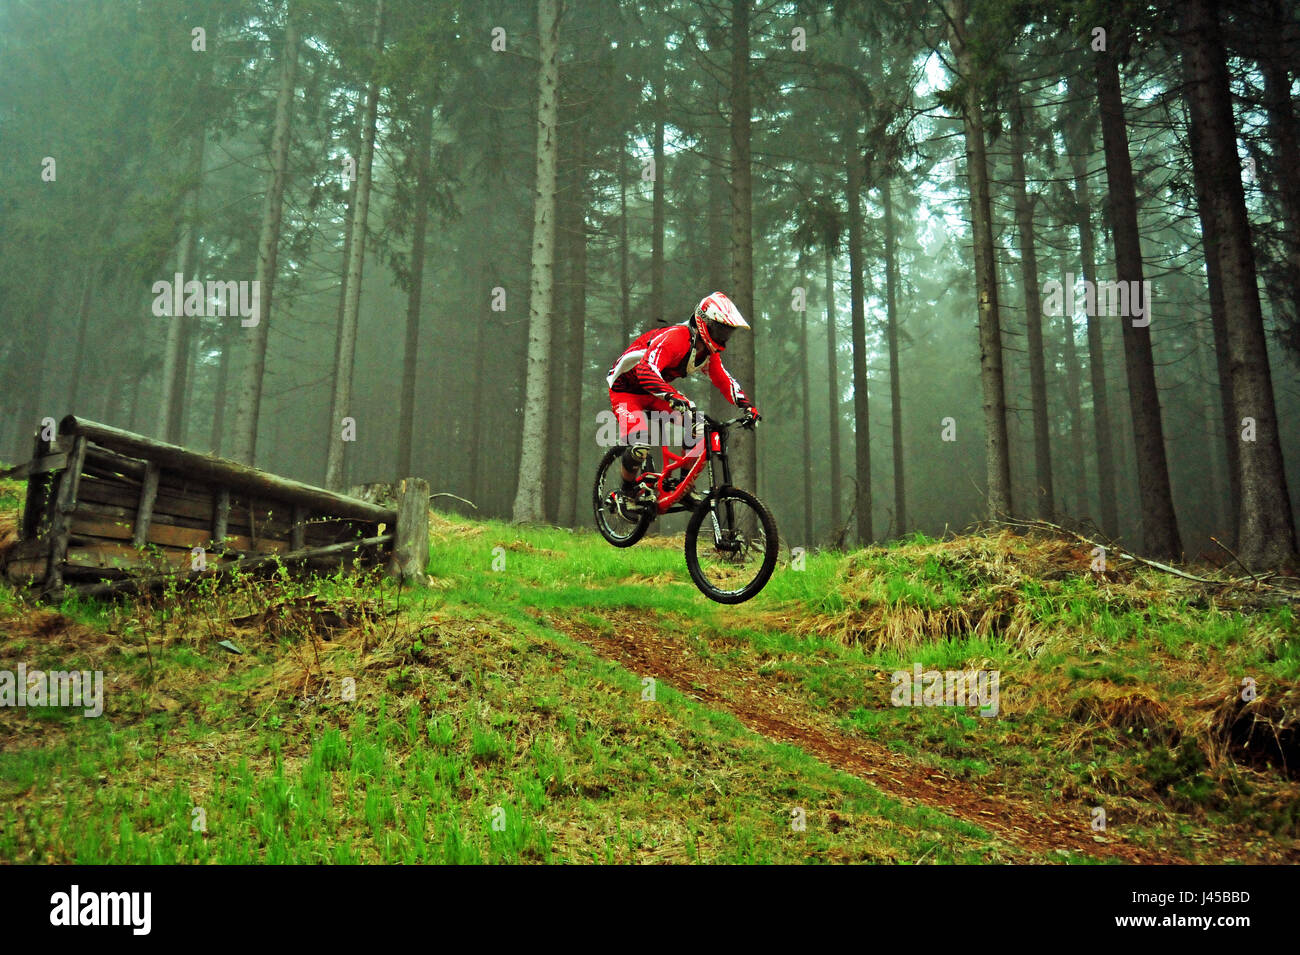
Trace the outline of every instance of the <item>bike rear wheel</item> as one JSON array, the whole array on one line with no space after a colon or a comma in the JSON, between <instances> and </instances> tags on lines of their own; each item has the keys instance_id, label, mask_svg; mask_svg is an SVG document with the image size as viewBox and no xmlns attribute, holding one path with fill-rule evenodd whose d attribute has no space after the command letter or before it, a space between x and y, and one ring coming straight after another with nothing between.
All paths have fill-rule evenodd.
<instances>
[{"instance_id":1,"label":"bike rear wheel","mask_svg":"<svg viewBox=\"0 0 1300 955\"><path fill-rule=\"evenodd\" d=\"M749 492L737 488L725 487L714 492L691 516L685 535L685 558L693 581L704 595L719 603L736 604L748 600L762 590L772 575L780 551L776 523L765 505Z\"/></svg>"},{"instance_id":2,"label":"bike rear wheel","mask_svg":"<svg viewBox=\"0 0 1300 955\"><path fill-rule=\"evenodd\" d=\"M635 520L629 521L618 513L611 500L611 493L622 488L620 461L624 448L619 445L608 449L598 468L593 489L593 507L597 529L607 542L618 547L629 547L635 544L644 536L654 518L654 504L648 504L639 510Z\"/></svg>"}]
</instances>

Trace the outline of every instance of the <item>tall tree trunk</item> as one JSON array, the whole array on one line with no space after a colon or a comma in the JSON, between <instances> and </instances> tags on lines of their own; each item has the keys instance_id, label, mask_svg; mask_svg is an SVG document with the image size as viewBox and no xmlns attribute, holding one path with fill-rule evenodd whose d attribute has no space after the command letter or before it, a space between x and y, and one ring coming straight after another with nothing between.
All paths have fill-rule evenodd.
<instances>
[{"instance_id":1,"label":"tall tree trunk","mask_svg":"<svg viewBox=\"0 0 1300 955\"><path fill-rule=\"evenodd\" d=\"M546 405L554 415L562 413L566 384L572 371L570 358L568 310L572 286L573 241L576 233L573 174L575 167L571 134L557 143L557 187L555 221L556 227L551 328L551 356L548 376ZM558 512L563 480L558 463L560 452L557 447L542 475L543 483L544 521L558 525ZM558 93L557 129L573 130L563 86Z\"/></svg>"},{"instance_id":2,"label":"tall tree trunk","mask_svg":"<svg viewBox=\"0 0 1300 955\"><path fill-rule=\"evenodd\" d=\"M514 522L542 522L544 498L542 478L548 433L547 378L551 355L551 335L556 229L555 225L557 174L557 90L559 77L557 0L538 0L539 54L536 167L531 272L530 307L525 398L517 490L513 508Z\"/></svg>"},{"instance_id":3,"label":"tall tree trunk","mask_svg":"<svg viewBox=\"0 0 1300 955\"><path fill-rule=\"evenodd\" d=\"M1193 162L1193 176L1202 236L1202 251L1206 269L1206 279L1220 399L1219 406L1222 430L1222 445L1228 471L1230 499L1235 503L1241 501L1240 480L1240 426L1233 395L1224 294L1220 270L1220 227L1213 219L1215 206L1211 194L1214 187L1206 164ZM1184 95L1188 102L1189 115L1188 132L1189 146L1193 156L1202 154L1206 148L1203 131L1190 105L1191 77L1189 73L1191 61L1184 57ZM1231 509L1230 523L1222 529L1233 547L1238 536L1236 506Z\"/></svg>"},{"instance_id":4,"label":"tall tree trunk","mask_svg":"<svg viewBox=\"0 0 1300 955\"><path fill-rule=\"evenodd\" d=\"M381 84L377 75L370 79L364 110L361 155L358 163L350 256L347 273L348 288L347 299L339 332L326 460L325 487L341 491L345 485L345 455L348 442L342 440L341 420L348 416L352 402L352 383L367 232L368 211ZM383 52L384 0L376 0L374 24L372 30L372 45L377 57Z\"/></svg>"},{"instance_id":5,"label":"tall tree trunk","mask_svg":"<svg viewBox=\"0 0 1300 955\"><path fill-rule=\"evenodd\" d=\"M1144 547L1151 555L1165 559L1179 559L1182 549L1173 503L1164 441L1159 395L1156 385L1149 327L1136 327L1133 318L1124 317L1122 323L1143 534ZM1140 243L1136 194L1129 151L1118 63L1120 51L1114 49L1095 54L1099 104L1108 182L1107 207L1115 249L1116 280L1137 291L1143 288L1144 272ZM1146 301L1148 318L1151 303Z\"/></svg>"},{"instance_id":6,"label":"tall tree trunk","mask_svg":"<svg viewBox=\"0 0 1300 955\"><path fill-rule=\"evenodd\" d=\"M731 0L732 21L731 25L730 116L731 153L732 276L730 296L747 320L755 320L754 299L752 213L751 108L749 81L751 0ZM759 322L752 321L753 332L736 335L728 349L728 368L751 395L757 393L755 336ZM752 438L746 437L732 446L733 480L736 485L757 492L756 446Z\"/></svg>"},{"instance_id":7,"label":"tall tree trunk","mask_svg":"<svg viewBox=\"0 0 1300 955\"><path fill-rule=\"evenodd\" d=\"M1079 520L1089 510L1083 435L1081 383L1082 373L1075 336L1074 316L1069 311L1063 309L1062 321L1063 353L1066 370L1066 398L1068 406L1070 460L1073 473L1071 509L1071 516ZM1063 259L1061 271L1062 275L1069 270Z\"/></svg>"},{"instance_id":8,"label":"tall tree trunk","mask_svg":"<svg viewBox=\"0 0 1300 955\"><path fill-rule=\"evenodd\" d=\"M654 93L653 165L652 222L652 242L650 324L662 322L665 316L665 191L666 185L664 149L665 123L664 58L660 57Z\"/></svg>"},{"instance_id":9,"label":"tall tree trunk","mask_svg":"<svg viewBox=\"0 0 1300 955\"><path fill-rule=\"evenodd\" d=\"M224 443L225 420L230 367L231 363L230 356L233 333L230 317L219 317L217 337L221 350L214 393L212 424L209 445L211 452L218 455L222 454Z\"/></svg>"},{"instance_id":10,"label":"tall tree trunk","mask_svg":"<svg viewBox=\"0 0 1300 955\"><path fill-rule=\"evenodd\" d=\"M190 438L190 419L194 393L198 383L198 362L202 347L203 320L186 329L180 379L178 383L181 387L181 400L177 402L171 425L176 435L173 444L188 445ZM202 272L201 267L196 270L196 277L200 276Z\"/></svg>"},{"instance_id":11,"label":"tall tree trunk","mask_svg":"<svg viewBox=\"0 0 1300 955\"><path fill-rule=\"evenodd\" d=\"M586 213L587 203L585 170L582 163L585 150L585 130L580 122L574 125L574 172L572 178L572 192L570 285L568 298L566 347L568 361L559 413L560 420L566 421L565 432L574 435L582 434L582 387L585 376L584 350L586 313L585 309L587 257ZM576 526L579 485L579 441L561 441L558 461L561 482L557 519L562 526Z\"/></svg>"},{"instance_id":12,"label":"tall tree trunk","mask_svg":"<svg viewBox=\"0 0 1300 955\"><path fill-rule=\"evenodd\" d=\"M728 203L728 189L725 172L726 154L726 126L711 126L710 138L712 150L709 155L707 220L710 239L709 260L707 264L709 292L723 290L730 272L730 248L727 238L729 234L726 221L726 207Z\"/></svg>"},{"instance_id":13,"label":"tall tree trunk","mask_svg":"<svg viewBox=\"0 0 1300 955\"><path fill-rule=\"evenodd\" d=\"M1024 131L1024 111L1018 88L1013 95L1011 123L1011 145L1010 154L1015 214L1020 248L1021 281L1024 296L1035 459L1036 509L1039 519L1050 521L1056 520L1056 509L1051 451L1040 290L1034 227L1034 215L1027 188L1024 155L1027 149Z\"/></svg>"},{"instance_id":14,"label":"tall tree trunk","mask_svg":"<svg viewBox=\"0 0 1300 955\"><path fill-rule=\"evenodd\" d=\"M897 303L899 263L893 210L892 181L887 175L882 181L880 187L884 219L884 236L886 267L887 332L890 367L891 418L895 522L895 533L898 538L906 535L908 526L907 517L901 387L901 374L899 338L899 320Z\"/></svg>"},{"instance_id":15,"label":"tall tree trunk","mask_svg":"<svg viewBox=\"0 0 1300 955\"><path fill-rule=\"evenodd\" d=\"M1296 322L1300 324L1300 169L1295 160L1300 151L1300 131L1291 94L1292 76L1297 70L1296 58L1300 56L1300 27L1277 0L1267 0L1265 7L1269 29L1261 40L1262 48L1257 60L1264 79L1264 103L1269 120L1268 133L1274 158L1274 179L1271 190L1281 210L1283 225L1283 252L1287 264L1284 294L1289 300L1287 305Z\"/></svg>"},{"instance_id":16,"label":"tall tree trunk","mask_svg":"<svg viewBox=\"0 0 1300 955\"><path fill-rule=\"evenodd\" d=\"M726 95L725 86L720 76L708 81L713 92L712 108L707 121L706 133L708 145L707 204L706 220L709 239L707 249L707 283L709 292L724 290L728 285L732 267L731 226L728 214L730 202L727 178L729 130L725 105ZM718 418L729 417L727 402L717 390L709 388L706 399L714 416Z\"/></svg>"},{"instance_id":17,"label":"tall tree trunk","mask_svg":"<svg viewBox=\"0 0 1300 955\"><path fill-rule=\"evenodd\" d=\"M1222 440L1218 432L1223 425L1223 403L1217 385L1217 371L1211 371L1211 358L1215 350L1213 335L1206 333L1206 324L1202 319L1193 330L1194 343L1192 347L1196 357L1196 373L1201 382L1205 441L1211 482L1213 533L1220 540L1235 546L1235 536L1232 531L1236 516L1235 497L1232 493L1233 484L1229 480L1229 463L1225 457L1214 452L1215 446L1221 446ZM1229 437L1230 442L1237 436L1235 430Z\"/></svg>"},{"instance_id":18,"label":"tall tree trunk","mask_svg":"<svg viewBox=\"0 0 1300 955\"><path fill-rule=\"evenodd\" d=\"M171 402L167 419L166 440L176 444L185 444L189 412L197 370L195 366L198 348L201 342L202 316L182 323L181 330L180 355L177 362L174 389L175 400ZM190 228L188 237L189 247L186 258L188 263L186 275L197 281L202 281L202 266L198 246L198 228Z\"/></svg>"},{"instance_id":19,"label":"tall tree trunk","mask_svg":"<svg viewBox=\"0 0 1300 955\"><path fill-rule=\"evenodd\" d=\"M84 278L77 316L77 335L73 363L70 376L70 388L68 400L68 413L77 414L80 397L80 390L85 357L90 308L98 280L98 265L88 267Z\"/></svg>"},{"instance_id":20,"label":"tall tree trunk","mask_svg":"<svg viewBox=\"0 0 1300 955\"><path fill-rule=\"evenodd\" d=\"M997 281L983 107L974 56L966 43L967 19L967 0L946 0L950 27L950 41L959 74L966 86L963 113L975 264L986 453L988 511L990 518L1004 517L1012 512L1010 460Z\"/></svg>"},{"instance_id":21,"label":"tall tree trunk","mask_svg":"<svg viewBox=\"0 0 1300 955\"><path fill-rule=\"evenodd\" d=\"M291 2L286 21L281 73L271 151L271 178L266 195L258 249L257 281L259 285L259 312L257 324L251 327L248 357L237 394L237 407L233 439L233 459L252 466L255 459L272 300L277 270L278 246L281 228L283 196L287 174L287 163L298 54L298 33Z\"/></svg>"},{"instance_id":22,"label":"tall tree trunk","mask_svg":"<svg viewBox=\"0 0 1300 955\"><path fill-rule=\"evenodd\" d=\"M631 312L631 282L629 264L629 254L627 199L627 190L626 155L624 150L619 153L620 218L619 266L620 270L620 314L622 334L622 340L625 346L633 340Z\"/></svg>"},{"instance_id":23,"label":"tall tree trunk","mask_svg":"<svg viewBox=\"0 0 1300 955\"><path fill-rule=\"evenodd\" d=\"M476 299L474 366L470 402L470 429L467 453L469 472L467 479L468 497L477 505L484 507L481 484L482 461L485 454L483 400L486 354L485 327L488 323L485 311L490 295L491 280L480 280L480 294ZM481 234L476 237L476 276L484 276L487 257L484 247L485 237Z\"/></svg>"},{"instance_id":24,"label":"tall tree trunk","mask_svg":"<svg viewBox=\"0 0 1300 955\"><path fill-rule=\"evenodd\" d=\"M805 290L805 300L804 307L800 314L800 334L799 361L802 420L802 445L803 457L802 464L804 517L803 524L804 542L807 547L813 541L812 494L812 478L811 407L808 336L808 327L806 293L808 285L801 269L800 284Z\"/></svg>"},{"instance_id":25,"label":"tall tree trunk","mask_svg":"<svg viewBox=\"0 0 1300 955\"><path fill-rule=\"evenodd\" d=\"M1240 489L1238 554L1245 563L1261 567L1282 565L1296 559L1296 538L1289 492L1284 469L1250 231L1236 147L1236 133L1226 61L1220 38L1216 7L1212 0L1187 0L1182 8L1185 50L1189 80L1188 99L1193 121L1201 132L1193 162L1204 167L1209 188L1210 227L1219 230L1218 259L1223 291L1233 395L1237 414L1254 420L1254 440L1242 440L1239 450Z\"/></svg>"},{"instance_id":26,"label":"tall tree trunk","mask_svg":"<svg viewBox=\"0 0 1300 955\"><path fill-rule=\"evenodd\" d=\"M413 453L415 400L426 235L431 182L431 159L433 107L431 98L420 110L416 134L417 178L407 311L401 407L398 441L397 474L399 478L413 475Z\"/></svg>"},{"instance_id":27,"label":"tall tree trunk","mask_svg":"<svg viewBox=\"0 0 1300 955\"><path fill-rule=\"evenodd\" d=\"M852 328L855 441L855 463L857 492L855 508L858 544L863 547L874 540L872 513L873 501L871 475L869 402L866 353L865 316L863 233L860 195L865 171L857 140L855 119L851 123L845 138L845 159L847 170L847 191Z\"/></svg>"},{"instance_id":28,"label":"tall tree trunk","mask_svg":"<svg viewBox=\"0 0 1300 955\"><path fill-rule=\"evenodd\" d=\"M41 403L45 374L45 367L51 339L55 337L51 332L58 307L55 298L57 269L50 268L33 303L34 320L23 330L29 346L24 350L24 361L14 376L22 384L13 396L19 402L18 425L12 460L19 462L27 461L32 452L32 442L43 417L57 418L59 412L43 408Z\"/></svg>"},{"instance_id":29,"label":"tall tree trunk","mask_svg":"<svg viewBox=\"0 0 1300 955\"><path fill-rule=\"evenodd\" d=\"M1093 409L1093 427L1096 457L1099 518L1102 531L1111 540L1119 534L1117 506L1116 468L1106 376L1106 360L1102 321L1094 308L1086 319L1090 384ZM1096 265L1097 259L1088 173L1088 160L1092 152L1088 124L1077 122L1067 125L1066 134L1074 184L1074 206L1080 246L1080 263L1086 279L1094 284L1097 280ZM1071 97L1085 97L1081 81L1069 85Z\"/></svg>"},{"instance_id":30,"label":"tall tree trunk","mask_svg":"<svg viewBox=\"0 0 1300 955\"><path fill-rule=\"evenodd\" d=\"M190 323L198 318L186 316L182 314L169 316L160 389L157 433L164 441L179 443L186 382L189 372L187 360L191 335ZM192 143L191 162L192 184L186 195L183 227L179 241L177 270L183 283L196 278L198 199L202 181L206 128L200 127ZM184 299L183 288L176 298Z\"/></svg>"},{"instance_id":31,"label":"tall tree trunk","mask_svg":"<svg viewBox=\"0 0 1300 955\"><path fill-rule=\"evenodd\" d=\"M843 525L842 510L842 490L840 428L840 396L838 379L836 333L834 271L835 252L828 242L825 252L827 315L828 418L831 509L831 531L833 535L839 533Z\"/></svg>"}]
</instances>

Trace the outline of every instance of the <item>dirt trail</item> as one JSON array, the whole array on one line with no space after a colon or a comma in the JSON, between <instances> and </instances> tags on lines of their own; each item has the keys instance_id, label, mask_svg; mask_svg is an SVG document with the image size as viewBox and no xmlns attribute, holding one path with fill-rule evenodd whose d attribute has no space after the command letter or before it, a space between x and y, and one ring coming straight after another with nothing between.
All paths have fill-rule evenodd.
<instances>
[{"instance_id":1,"label":"dirt trail","mask_svg":"<svg viewBox=\"0 0 1300 955\"><path fill-rule=\"evenodd\" d=\"M829 765L863 779L885 793L906 802L923 804L981 827L1017 847L1050 859L1057 849L1070 850L1098 858L1140 864L1187 864L1187 860L1173 854L1143 848L1108 839L1104 843L1095 840L1083 808L1075 818L1067 818L1025 800L987 793L929 767L918 765L874 742L842 734L803 701L779 690L753 671L726 671L706 664L685 644L664 634L649 621L633 635L626 622L610 621L616 632L611 636L579 622L563 621L563 630L636 674L664 679L683 693L716 708L727 710L752 730L772 740L795 745Z\"/></svg>"}]
</instances>

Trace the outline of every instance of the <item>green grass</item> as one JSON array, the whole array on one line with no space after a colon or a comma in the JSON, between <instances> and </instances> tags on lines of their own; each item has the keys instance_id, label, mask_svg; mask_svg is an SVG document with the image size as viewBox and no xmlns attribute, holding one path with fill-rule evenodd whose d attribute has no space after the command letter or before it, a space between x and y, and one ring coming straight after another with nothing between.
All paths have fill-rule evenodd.
<instances>
[{"instance_id":1,"label":"green grass","mask_svg":"<svg viewBox=\"0 0 1300 955\"><path fill-rule=\"evenodd\" d=\"M1257 614L1200 610L1176 601L1142 607L1081 576L1023 583L1016 595L1053 637L1032 657L994 632L877 651L773 619L810 620L877 608L952 609L990 581L922 537L856 554L809 553L800 572L783 563L762 595L738 609L709 603L689 583L680 546L613 549L592 534L453 519L436 535L428 569L434 584L401 590L348 577L281 582L281 592L402 604L402 616L378 621L367 656L356 641L310 648L310 634L249 642L239 658L216 649L207 619L255 609L261 593L251 585L131 607L67 600L60 612L113 642L112 669L124 678L113 707L99 720L24 712L21 744L0 753L0 861L35 862L985 862L1028 858L965 821L897 800L795 748L755 735L724 709L703 706L662 680L653 703L641 700L641 675L605 660L566 631L574 621L608 634L660 630L682 641L700 662L741 679L766 680L842 733L880 743L918 765L1047 805L1108 805L1133 842L1222 855L1223 829L1292 833L1296 819L1267 808L1280 790L1267 777L1209 766L1196 748L1159 749L1107 725L1081 731L1069 708L1098 693L1144 692L1169 704L1198 688L1208 667L1294 682L1300 674L1296 621L1288 608ZM891 707L889 672L922 668L1000 670L1003 712L989 720L963 708ZM4 633L26 610L14 591L0 586L0 659L40 655L31 638ZM356 678L357 701L344 703L332 682L311 697L267 689L310 675ZM862 589L846 591L845 576L866 571Z\"/></svg>"},{"instance_id":2,"label":"green grass","mask_svg":"<svg viewBox=\"0 0 1300 955\"><path fill-rule=\"evenodd\" d=\"M556 575L546 557L521 552L504 573L490 570L490 548L468 547L442 556L464 587L408 591L403 598L412 619L429 624L403 694L390 696L386 679L359 679L357 703L296 707L286 699L267 708L246 703L284 648L251 646L247 659L227 657L175 636L155 640L154 663L162 683L176 670L202 676L182 712L156 712L141 720L117 708L98 720L70 720L68 734L57 743L32 730L26 746L0 754L0 784L6 805L0 847L5 861L113 863L672 861L744 862L871 861L983 861L1006 853L977 828L929 810L907 807L793 749L756 737L727 714L710 711L663 685L654 703L641 702L640 679L536 620L529 610L562 611L580 604L580 575ZM91 629L129 626L112 608L70 602L68 615ZM613 583L593 605L617 606L620 591L650 610L678 605L646 589ZM576 555L590 544L553 531L525 531L529 544ZM676 566L679 554L647 550L651 565ZM123 647L134 666L144 656L138 632ZM589 577L610 580L610 570L588 555ZM173 607L171 625L178 633L188 626L184 608ZM557 583L554 591L520 587L520 578ZM829 827L830 818L862 820L861 826ZM796 832L789 817L802 809L807 828ZM489 554L476 573L469 558ZM337 651L359 667L360 653Z\"/></svg>"}]
</instances>

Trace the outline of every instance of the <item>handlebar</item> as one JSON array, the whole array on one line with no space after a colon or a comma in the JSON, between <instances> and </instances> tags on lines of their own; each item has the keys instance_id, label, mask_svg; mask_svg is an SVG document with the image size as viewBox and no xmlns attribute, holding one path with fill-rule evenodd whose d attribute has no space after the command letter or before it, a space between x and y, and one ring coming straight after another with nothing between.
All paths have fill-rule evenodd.
<instances>
[{"instance_id":1,"label":"handlebar","mask_svg":"<svg viewBox=\"0 0 1300 955\"><path fill-rule=\"evenodd\" d=\"M738 425L752 427L753 421L748 414L742 415L726 421L718 421L706 413L701 412L701 415L707 423L717 429L727 429Z\"/></svg>"}]
</instances>

